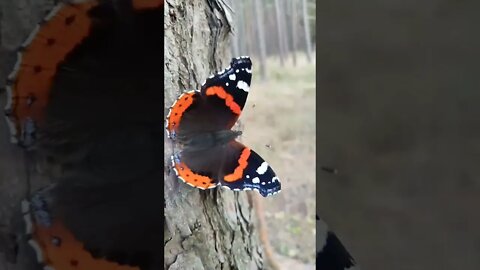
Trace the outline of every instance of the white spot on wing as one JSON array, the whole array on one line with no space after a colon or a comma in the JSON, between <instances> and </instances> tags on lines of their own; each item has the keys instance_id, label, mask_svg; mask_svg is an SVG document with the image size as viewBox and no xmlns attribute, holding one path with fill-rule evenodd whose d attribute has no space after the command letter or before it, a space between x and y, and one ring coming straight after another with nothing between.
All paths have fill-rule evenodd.
<instances>
[{"instance_id":1,"label":"white spot on wing","mask_svg":"<svg viewBox=\"0 0 480 270\"><path fill-rule=\"evenodd\" d=\"M236 80L236 75L235 74L231 74L230 76L229 74L229 79L233 81Z\"/></svg>"},{"instance_id":2,"label":"white spot on wing","mask_svg":"<svg viewBox=\"0 0 480 270\"><path fill-rule=\"evenodd\" d=\"M241 80L239 80L237 84L237 88L238 88L246 92L249 92L249 85L245 82Z\"/></svg>"},{"instance_id":3,"label":"white spot on wing","mask_svg":"<svg viewBox=\"0 0 480 270\"><path fill-rule=\"evenodd\" d=\"M256 172L261 175L263 175L267 170L269 166L267 162L264 161L257 169Z\"/></svg>"},{"instance_id":4,"label":"white spot on wing","mask_svg":"<svg viewBox=\"0 0 480 270\"><path fill-rule=\"evenodd\" d=\"M280 181L280 179L276 176L272 178L272 182Z\"/></svg>"},{"instance_id":5,"label":"white spot on wing","mask_svg":"<svg viewBox=\"0 0 480 270\"><path fill-rule=\"evenodd\" d=\"M251 73L251 69L246 68L246 72L249 73Z\"/></svg>"},{"instance_id":6,"label":"white spot on wing","mask_svg":"<svg viewBox=\"0 0 480 270\"><path fill-rule=\"evenodd\" d=\"M257 184L261 181L260 180L258 177L256 177L252 179L252 183Z\"/></svg>"}]
</instances>

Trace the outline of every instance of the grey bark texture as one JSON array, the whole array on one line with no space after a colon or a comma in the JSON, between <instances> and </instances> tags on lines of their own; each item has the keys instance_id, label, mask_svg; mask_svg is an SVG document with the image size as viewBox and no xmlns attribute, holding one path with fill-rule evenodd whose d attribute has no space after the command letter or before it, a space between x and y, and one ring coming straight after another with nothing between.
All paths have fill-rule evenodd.
<instances>
[{"instance_id":1,"label":"grey bark texture","mask_svg":"<svg viewBox=\"0 0 480 270\"><path fill-rule=\"evenodd\" d=\"M175 174L167 169L165 173L165 244L165 269L263 269L262 252L255 227L256 220L252 203L246 193L235 193L228 190L215 189L204 191L192 188L176 179ZM227 66L231 58L228 54L230 50L230 40L232 17L230 8L222 0L167 0L165 7L165 95L166 115L168 108L182 91L199 88L204 79L212 73ZM165 136L165 167L169 168L173 147Z\"/></svg>"},{"instance_id":2,"label":"grey bark texture","mask_svg":"<svg viewBox=\"0 0 480 270\"><path fill-rule=\"evenodd\" d=\"M17 270L27 270L32 269L24 263L14 265L7 263L6 257L9 253L11 247L7 232L11 229L11 221L13 216L19 212L18 205L20 201L25 196L27 187L26 180L26 170L23 150L18 146L11 144L9 131L6 123L2 116L0 119L0 234L0 269ZM6 102L6 97L4 89L6 77L10 72L16 59L16 50L39 21L45 16L45 12L51 9L54 4L52 0L2 0L0 3L0 107L2 112ZM32 190L46 184L49 178L34 172L31 176ZM35 168L41 172L42 168L40 164ZM25 247L21 245L20 252Z\"/></svg>"}]
</instances>

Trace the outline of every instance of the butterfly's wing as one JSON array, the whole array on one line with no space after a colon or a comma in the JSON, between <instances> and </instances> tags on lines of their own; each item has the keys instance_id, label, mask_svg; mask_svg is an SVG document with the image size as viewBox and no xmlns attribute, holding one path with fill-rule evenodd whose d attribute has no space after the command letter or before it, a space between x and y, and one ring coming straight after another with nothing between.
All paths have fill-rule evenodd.
<instances>
[{"instance_id":1,"label":"butterfly's wing","mask_svg":"<svg viewBox=\"0 0 480 270\"><path fill-rule=\"evenodd\" d=\"M179 179L194 187L204 189L213 188L219 184L234 191L249 190L256 190L264 197L278 193L282 187L279 179L273 170L266 161L251 149L236 141L233 140L226 144L214 147L207 150L191 151L183 151L180 155L172 156L172 164Z\"/></svg>"},{"instance_id":2,"label":"butterfly's wing","mask_svg":"<svg viewBox=\"0 0 480 270\"><path fill-rule=\"evenodd\" d=\"M78 240L61 218L54 214L56 201L53 195L57 186L52 185L35 193L29 200L24 200L21 204L22 216L24 223L23 230L24 228L23 236L19 238L25 241L29 248L23 251L29 258L34 260L40 269L89 270L141 270L136 266L131 266L126 263L121 263L108 259L108 255L104 254L96 255L86 249L83 242Z\"/></svg>"},{"instance_id":3,"label":"butterfly's wing","mask_svg":"<svg viewBox=\"0 0 480 270\"><path fill-rule=\"evenodd\" d=\"M45 110L49 100L50 92L58 66L79 42L88 35L92 23L87 14L98 2L89 0L88 2L72 5L60 3L45 17L42 23L36 26L34 30L27 38L17 53L17 61L7 79L6 88L8 96L5 111L7 121L10 127L12 142L28 146L32 144L38 127L42 126L45 120Z\"/></svg>"},{"instance_id":4,"label":"butterfly's wing","mask_svg":"<svg viewBox=\"0 0 480 270\"><path fill-rule=\"evenodd\" d=\"M281 188L281 184L279 179L269 164L259 155L251 149L236 141L232 141L229 145L233 148L238 150L236 163L237 165L233 171L221 178L220 185L236 191L243 190L257 190L262 196L266 197L280 192Z\"/></svg>"},{"instance_id":5,"label":"butterfly's wing","mask_svg":"<svg viewBox=\"0 0 480 270\"><path fill-rule=\"evenodd\" d=\"M250 58L246 57L233 58L228 68L216 74L211 76L203 83L200 91L192 91L182 94L175 102L170 109L166 121L166 129L170 138L174 139L180 137L207 132L213 132L221 130L230 130L238 119L245 104L247 98L252 76L251 70L252 66Z\"/></svg>"}]
</instances>

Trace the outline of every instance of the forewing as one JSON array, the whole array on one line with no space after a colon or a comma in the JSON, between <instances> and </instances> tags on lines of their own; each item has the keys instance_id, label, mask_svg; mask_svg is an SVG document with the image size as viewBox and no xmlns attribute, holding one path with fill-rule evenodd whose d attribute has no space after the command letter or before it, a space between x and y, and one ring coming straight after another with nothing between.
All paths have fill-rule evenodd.
<instances>
[{"instance_id":1,"label":"forewing","mask_svg":"<svg viewBox=\"0 0 480 270\"><path fill-rule=\"evenodd\" d=\"M178 136L188 136L194 134L231 129L239 117L247 99L251 81L251 69L252 65L249 57L233 58L229 67L219 73L212 75L203 83L200 91L190 91L182 94L171 107L167 116L166 125L166 129L170 138L174 138Z\"/></svg>"}]
</instances>

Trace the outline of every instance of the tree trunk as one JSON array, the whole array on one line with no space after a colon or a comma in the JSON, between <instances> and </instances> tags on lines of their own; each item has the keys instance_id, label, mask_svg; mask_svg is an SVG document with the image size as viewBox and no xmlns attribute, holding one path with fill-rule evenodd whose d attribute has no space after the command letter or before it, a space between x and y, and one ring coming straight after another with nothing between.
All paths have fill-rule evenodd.
<instances>
[{"instance_id":1,"label":"tree trunk","mask_svg":"<svg viewBox=\"0 0 480 270\"><path fill-rule=\"evenodd\" d=\"M278 40L279 54L280 62L282 66L284 65L285 49L283 45L284 45L284 37L283 39L284 32L282 20L283 20L282 15L281 8L279 0L274 0L275 5L276 23L277 32L278 36Z\"/></svg>"},{"instance_id":2,"label":"tree trunk","mask_svg":"<svg viewBox=\"0 0 480 270\"><path fill-rule=\"evenodd\" d=\"M291 28L292 51L292 55L293 65L295 66L297 63L296 55L297 47L297 20L297 1L295 0L291 0L290 3L291 16L290 20Z\"/></svg>"},{"instance_id":3,"label":"tree trunk","mask_svg":"<svg viewBox=\"0 0 480 270\"><path fill-rule=\"evenodd\" d=\"M165 191L165 269L262 269L262 254L254 224L256 219L246 193L236 193L226 190L217 189L205 191L192 188L176 179L173 173L165 172ZM199 88L202 81L212 73L226 67L231 59L227 53L230 47L229 38L231 23L231 14L222 1L210 0L168 0L165 6L167 14L176 14L176 16L165 16L165 105L170 106L182 91ZM167 168L170 163L170 156L173 150L171 144L166 142L165 163Z\"/></svg>"},{"instance_id":4,"label":"tree trunk","mask_svg":"<svg viewBox=\"0 0 480 270\"><path fill-rule=\"evenodd\" d=\"M240 52L240 44L241 34L240 36L241 30L241 22L239 19L241 14L242 8L242 4L241 2L229 1L229 3L234 11L234 23L235 27L232 29L233 35L233 41L231 42L232 46L231 47L232 55L241 55Z\"/></svg>"},{"instance_id":5,"label":"tree trunk","mask_svg":"<svg viewBox=\"0 0 480 270\"><path fill-rule=\"evenodd\" d=\"M288 2L284 0L280 0L280 11L282 15L281 24L281 28L283 33L282 38L283 45L285 54L285 58L288 58L288 55L290 50L289 41L288 43L289 38L287 24L288 17L287 12L288 8L287 7Z\"/></svg>"},{"instance_id":6,"label":"tree trunk","mask_svg":"<svg viewBox=\"0 0 480 270\"><path fill-rule=\"evenodd\" d=\"M311 57L312 59L311 52L311 40L310 29L308 12L307 5L307 0L302 0L302 14L304 27L305 35L305 41L306 43L305 50L308 62L311 62Z\"/></svg>"},{"instance_id":7,"label":"tree trunk","mask_svg":"<svg viewBox=\"0 0 480 270\"><path fill-rule=\"evenodd\" d=\"M263 28L265 24L264 21L263 10L263 4L261 0L254 0L254 6L256 26L257 37L258 44L259 48L260 72L260 76L263 81L266 77L266 54L265 37L264 28Z\"/></svg>"},{"instance_id":8,"label":"tree trunk","mask_svg":"<svg viewBox=\"0 0 480 270\"><path fill-rule=\"evenodd\" d=\"M6 95L4 89L7 75L9 74L16 59L15 51L20 45L33 28L44 16L46 11L50 10L53 6L53 1L49 0L23 1L11 0L0 1L0 107L2 112L2 116L0 120L0 269L17 270L28 270L19 265L12 265L7 262L7 258L12 243L8 241L11 218L17 211L18 204L25 196L27 189L26 181L27 177L23 150L10 142L10 132L5 120L3 118L3 108L6 103ZM45 184L48 180L38 175L33 175L32 188L36 188Z\"/></svg>"}]
</instances>

